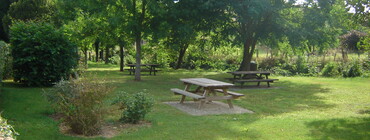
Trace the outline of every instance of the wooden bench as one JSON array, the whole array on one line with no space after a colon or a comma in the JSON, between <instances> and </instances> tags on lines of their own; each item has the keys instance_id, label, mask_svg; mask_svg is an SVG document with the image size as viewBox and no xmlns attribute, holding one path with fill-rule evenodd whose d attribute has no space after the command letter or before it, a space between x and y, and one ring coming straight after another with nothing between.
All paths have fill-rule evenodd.
<instances>
[{"instance_id":1,"label":"wooden bench","mask_svg":"<svg viewBox=\"0 0 370 140\"><path fill-rule=\"evenodd\" d=\"M261 85L260 84L260 82L267 82L269 88L270 86L270 82L278 81L280 79L228 79L231 80L233 83L238 82L236 83L241 83L241 87L244 83L245 82L258 82L257 86Z\"/></svg>"},{"instance_id":2,"label":"wooden bench","mask_svg":"<svg viewBox=\"0 0 370 140\"><path fill-rule=\"evenodd\" d=\"M230 91L227 91L228 94L233 96L233 98L238 98L244 96L244 94L242 94ZM215 89L216 93L217 92L223 93L224 91L221 89Z\"/></svg>"},{"instance_id":3,"label":"wooden bench","mask_svg":"<svg viewBox=\"0 0 370 140\"><path fill-rule=\"evenodd\" d=\"M205 97L200 95L196 94L186 91L176 88L172 88L171 91L178 95L182 95L182 97L180 101L180 103L183 103L185 99L186 96L190 97L197 100L201 99L205 99Z\"/></svg>"}]
</instances>

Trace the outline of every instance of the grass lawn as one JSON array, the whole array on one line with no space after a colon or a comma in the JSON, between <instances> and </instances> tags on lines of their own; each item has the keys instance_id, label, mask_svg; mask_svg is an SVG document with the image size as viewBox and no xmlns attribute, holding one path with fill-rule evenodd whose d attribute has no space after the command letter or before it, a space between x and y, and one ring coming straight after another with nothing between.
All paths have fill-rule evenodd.
<instances>
[{"instance_id":1,"label":"grass lawn","mask_svg":"<svg viewBox=\"0 0 370 140\"><path fill-rule=\"evenodd\" d=\"M175 71L160 71L157 76L144 75L141 82L136 82L127 72L119 72L118 66L97 64L91 63L88 72L106 78L108 83L114 85L116 89L112 96L120 91L131 93L137 93L145 89L155 98L156 102L152 112L148 114L147 119L152 122L152 126L130 129L111 139L114 139L197 139L296 139L370 139L370 78L328 78L306 77L284 77L270 76L281 80L271 85L280 88L262 89L244 89L236 92L246 94L243 98L233 101L234 104L256 112L252 114L219 115L201 116L191 116L161 102L179 100L181 96L175 96L170 92L170 88L183 88L183 84L178 80L181 78L202 77L225 81L224 78L232 76L225 73L213 72L187 71L183 70ZM0 95L0 110L3 111L2 116L7 119L21 135L16 138L23 140L44 140L84 139L61 135L58 131L58 123L46 116L52 112L50 107L42 95L42 88L32 88L6 81ZM118 111L107 117L107 121L113 121L119 118Z\"/></svg>"}]
</instances>

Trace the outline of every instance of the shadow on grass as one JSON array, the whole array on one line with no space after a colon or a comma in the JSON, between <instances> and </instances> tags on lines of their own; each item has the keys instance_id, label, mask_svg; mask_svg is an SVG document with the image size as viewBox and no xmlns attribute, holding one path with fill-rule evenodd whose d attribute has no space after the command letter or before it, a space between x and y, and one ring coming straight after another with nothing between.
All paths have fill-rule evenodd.
<instances>
[{"instance_id":1,"label":"shadow on grass","mask_svg":"<svg viewBox=\"0 0 370 140\"><path fill-rule=\"evenodd\" d=\"M330 139L345 140L350 139L357 140L361 140L370 139L370 118L351 118L347 119L335 119L319 121L315 121L307 124L307 125L311 130L311 136L315 139Z\"/></svg>"},{"instance_id":2,"label":"shadow on grass","mask_svg":"<svg viewBox=\"0 0 370 140\"><path fill-rule=\"evenodd\" d=\"M287 113L296 111L311 110L322 109L334 107L334 105L326 103L324 97L319 94L329 94L331 89L323 88L321 84L317 84L294 82L286 81L282 80L273 85L281 88L269 89L245 89L237 91L237 92L245 94L245 97L241 100L236 102L243 105L240 105L253 111L258 114L259 113L265 115L274 115L283 113Z\"/></svg>"}]
</instances>

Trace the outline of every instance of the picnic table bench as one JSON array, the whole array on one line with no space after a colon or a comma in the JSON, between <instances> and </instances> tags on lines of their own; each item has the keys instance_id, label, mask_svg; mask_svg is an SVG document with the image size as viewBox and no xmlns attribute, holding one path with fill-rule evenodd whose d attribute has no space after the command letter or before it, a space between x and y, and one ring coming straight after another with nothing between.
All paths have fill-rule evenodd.
<instances>
[{"instance_id":1,"label":"picnic table bench","mask_svg":"<svg viewBox=\"0 0 370 140\"><path fill-rule=\"evenodd\" d=\"M272 82L280 80L278 79L269 79L268 77L271 73L267 71L236 71L232 72L227 72L233 75L233 78L226 78L229 80L233 82L233 84L236 83L240 83L242 87L244 83L247 82L257 82L257 86L260 86L260 83L263 82L267 82L268 87L270 87L270 83L274 83Z\"/></svg>"},{"instance_id":2,"label":"picnic table bench","mask_svg":"<svg viewBox=\"0 0 370 140\"><path fill-rule=\"evenodd\" d=\"M182 95L182 97L180 101L180 104L184 102L186 97L191 97L195 101L200 101L199 108L203 108L202 107L206 101L213 102L211 101L220 100L227 100L227 102L230 108L234 108L231 102L232 99L236 99L240 97L244 96L244 94L236 93L237 92L228 91L228 88L233 86L233 84L223 82L205 78L188 78L186 79L180 79L185 85L185 89L183 90L176 88L172 88L171 91L175 93L174 94L178 95ZM194 91L190 91L190 86L193 85L197 86L197 87ZM218 96L217 97L216 92L221 93L224 95L222 96ZM209 94L213 94L213 96L209 96Z\"/></svg>"},{"instance_id":3,"label":"picnic table bench","mask_svg":"<svg viewBox=\"0 0 370 140\"><path fill-rule=\"evenodd\" d=\"M152 72L155 76L156 74L156 72L161 71L156 69L159 65L157 64L140 64L141 67L144 67L144 69L139 70L142 72L149 72L149 75L152 75ZM136 64L128 64L126 65L130 67L130 69L128 69L130 75L133 74L135 74Z\"/></svg>"}]
</instances>

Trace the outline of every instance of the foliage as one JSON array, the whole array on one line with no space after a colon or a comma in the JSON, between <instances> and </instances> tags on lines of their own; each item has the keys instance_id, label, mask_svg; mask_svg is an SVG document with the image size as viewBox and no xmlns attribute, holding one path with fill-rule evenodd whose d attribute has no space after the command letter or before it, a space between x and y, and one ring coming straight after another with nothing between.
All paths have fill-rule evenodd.
<instances>
[{"instance_id":1,"label":"foliage","mask_svg":"<svg viewBox=\"0 0 370 140\"><path fill-rule=\"evenodd\" d=\"M48 21L53 13L54 13L55 8L54 3L52 0L11 0L11 4L6 14L3 18L2 20L3 28L6 34L9 34L9 28L14 22L19 21L28 21L33 20L44 21Z\"/></svg>"},{"instance_id":2,"label":"foliage","mask_svg":"<svg viewBox=\"0 0 370 140\"><path fill-rule=\"evenodd\" d=\"M333 62L331 63L326 64L324 68L322 69L321 74L323 76L328 77L332 77L339 76L340 74L339 68L337 64Z\"/></svg>"},{"instance_id":3,"label":"foliage","mask_svg":"<svg viewBox=\"0 0 370 140\"><path fill-rule=\"evenodd\" d=\"M1 116L1 113L0 116L0 139L5 139L5 140L13 138L11 139L15 139L15 136L18 135L20 135L14 130L13 126L8 124L6 119Z\"/></svg>"},{"instance_id":4,"label":"foliage","mask_svg":"<svg viewBox=\"0 0 370 140\"><path fill-rule=\"evenodd\" d=\"M6 54L5 49L7 48L4 48L8 46L7 45L5 42L1 41L0 42L0 83L2 82L4 69L5 59L6 55L5 52Z\"/></svg>"},{"instance_id":5,"label":"foliage","mask_svg":"<svg viewBox=\"0 0 370 140\"><path fill-rule=\"evenodd\" d=\"M286 3L282 0L261 0L257 1L237 0L232 0L227 3L231 8L227 8L228 19L226 21L228 22L222 27L226 27L224 30L226 36L231 37L235 45L243 46L243 57L239 70L249 70L249 65L252 59L252 57L255 51L256 44L264 40L273 39L277 40L283 37L283 32L282 23L282 15L281 11L285 8L289 8L292 3Z\"/></svg>"},{"instance_id":6,"label":"foliage","mask_svg":"<svg viewBox=\"0 0 370 140\"><path fill-rule=\"evenodd\" d=\"M369 23L370 15L370 10L368 9L370 5L370 2L367 0L345 0L346 2L347 8L353 8L355 13L353 16L353 19L357 20L355 21L366 26L370 27L370 21Z\"/></svg>"},{"instance_id":7,"label":"foliage","mask_svg":"<svg viewBox=\"0 0 370 140\"><path fill-rule=\"evenodd\" d=\"M64 79L68 78L72 68L76 66L76 54L77 56L76 46L67 39L62 32L56 29L51 25L46 23L28 22L18 22L12 26L11 31L11 38L13 62L14 76L14 80L29 85L35 85L39 86L44 85L50 85L54 82L56 82L64 78Z\"/></svg>"},{"instance_id":8,"label":"foliage","mask_svg":"<svg viewBox=\"0 0 370 140\"><path fill-rule=\"evenodd\" d=\"M2 79L7 79L12 77L12 59L10 49L10 45L9 45L2 41L0 41L0 83Z\"/></svg>"},{"instance_id":9,"label":"foliage","mask_svg":"<svg viewBox=\"0 0 370 140\"><path fill-rule=\"evenodd\" d=\"M360 50L364 50L363 51L368 53L369 59L370 57L370 31L367 36L362 37L361 40L356 44L358 45Z\"/></svg>"},{"instance_id":10,"label":"foliage","mask_svg":"<svg viewBox=\"0 0 370 140\"><path fill-rule=\"evenodd\" d=\"M115 104L119 104L122 110L123 110L122 115L120 119L120 121L130 123L137 123L145 118L146 114L150 112L154 102L152 98L144 91L145 92L141 92L134 94L121 93L121 94L114 103Z\"/></svg>"},{"instance_id":11,"label":"foliage","mask_svg":"<svg viewBox=\"0 0 370 140\"><path fill-rule=\"evenodd\" d=\"M284 69L280 67L275 67L271 69L272 72L273 70L274 74L284 76L291 76L295 74L293 74L288 70Z\"/></svg>"},{"instance_id":12,"label":"foliage","mask_svg":"<svg viewBox=\"0 0 370 140\"><path fill-rule=\"evenodd\" d=\"M96 78L94 79L89 79L85 77L78 80L74 80L72 79L68 81L62 80L54 85L54 87L48 91L44 91L45 96L57 113L63 114L63 121L69 126L70 126L72 131L78 134L89 135L94 135L99 133L102 121L105 113L105 109L103 107L103 102L105 98L113 89L109 86L103 84L104 80Z\"/></svg>"},{"instance_id":13,"label":"foliage","mask_svg":"<svg viewBox=\"0 0 370 140\"><path fill-rule=\"evenodd\" d=\"M362 75L363 74L361 65L360 65L359 61L353 61L355 62L351 62L348 66L344 68L343 73L343 77L358 77Z\"/></svg>"},{"instance_id":14,"label":"foliage","mask_svg":"<svg viewBox=\"0 0 370 140\"><path fill-rule=\"evenodd\" d=\"M8 37L5 31L4 32L3 23L3 19L2 21L3 17L7 14L10 4L15 0L0 0L1 5L0 6L0 40L8 41Z\"/></svg>"},{"instance_id":15,"label":"foliage","mask_svg":"<svg viewBox=\"0 0 370 140\"><path fill-rule=\"evenodd\" d=\"M356 52L360 51L360 47L361 43L360 45L361 38L365 37L366 35L367 34L359 31L351 30L353 31L348 32L348 33L341 36L340 37L341 41L341 45L345 48L349 50L356 51Z\"/></svg>"},{"instance_id":16,"label":"foliage","mask_svg":"<svg viewBox=\"0 0 370 140\"><path fill-rule=\"evenodd\" d=\"M269 57L265 58L261 60L258 61L258 67L261 69L266 70L270 70L275 67L279 66L286 63L286 61L284 59L276 57Z\"/></svg>"}]
</instances>

